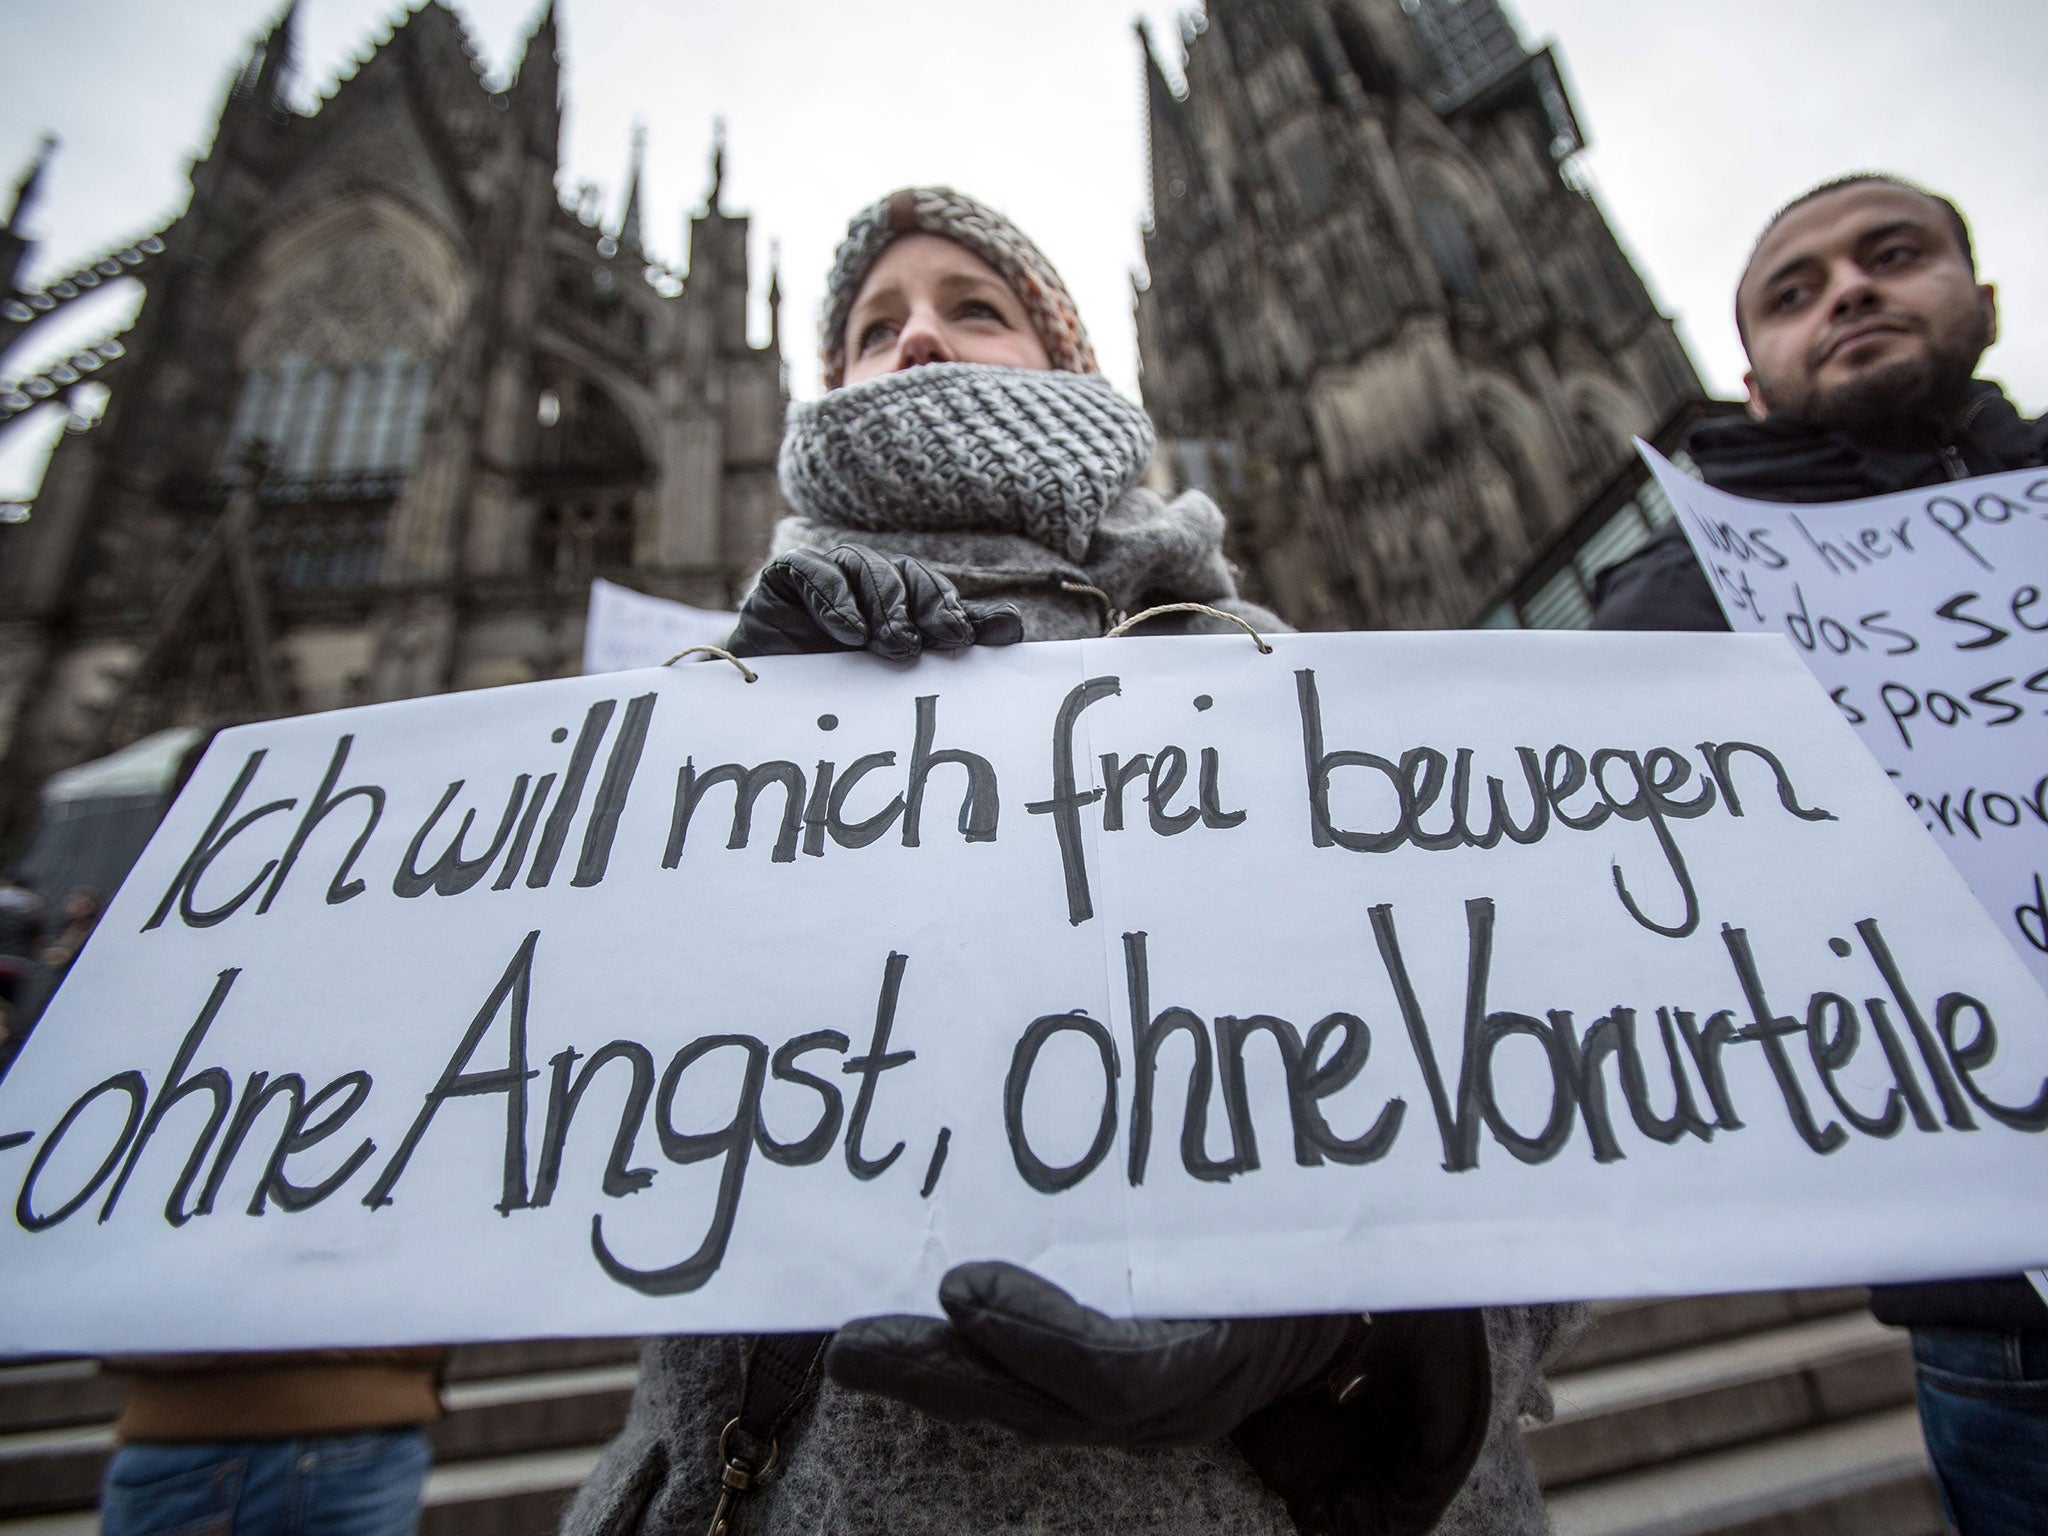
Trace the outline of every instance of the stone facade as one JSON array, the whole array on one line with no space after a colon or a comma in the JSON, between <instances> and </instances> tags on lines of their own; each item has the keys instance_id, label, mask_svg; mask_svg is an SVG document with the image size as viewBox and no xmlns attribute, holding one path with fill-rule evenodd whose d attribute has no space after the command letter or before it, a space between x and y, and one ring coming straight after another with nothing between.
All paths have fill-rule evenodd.
<instances>
[{"instance_id":1,"label":"stone facade","mask_svg":"<svg viewBox=\"0 0 2048 1536\"><path fill-rule=\"evenodd\" d=\"M720 208L717 160L707 206L690 221L688 279L666 273L641 251L637 170L623 220L607 235L559 201L560 71L552 0L540 16L510 86L491 91L455 13L428 0L309 116L289 105L294 17L290 9L236 78L184 212L171 225L44 289L11 288L0 308L0 345L11 344L102 277L137 277L147 292L138 320L120 338L77 360L112 390L97 426L64 436L27 521L0 528L0 844L16 846L44 775L175 723L201 726L576 672L591 576L627 574L636 588L710 607L732 606L784 510L773 474L787 396L778 340L749 345L747 221ZM0 396L0 426L83 375L61 367ZM16 218L0 251L0 281L17 274Z\"/></svg>"},{"instance_id":2,"label":"stone facade","mask_svg":"<svg viewBox=\"0 0 2048 1536\"><path fill-rule=\"evenodd\" d=\"M1235 549L1254 590L1306 628L1427 627L1466 623L1628 458L1630 440L1705 393L1691 364L1570 162L1584 142L1550 51L1527 52L1494 0L1210 0L1206 23L1188 31L1185 93L1172 91L1145 38L1153 209L1137 306L1145 401L1160 427L1177 479L1211 487L1231 512Z\"/></svg>"}]
</instances>

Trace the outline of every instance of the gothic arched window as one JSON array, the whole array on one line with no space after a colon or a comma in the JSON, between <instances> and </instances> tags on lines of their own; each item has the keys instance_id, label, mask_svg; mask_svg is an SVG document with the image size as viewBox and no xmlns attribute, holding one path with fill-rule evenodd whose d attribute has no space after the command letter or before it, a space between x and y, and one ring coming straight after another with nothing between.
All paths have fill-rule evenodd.
<instances>
[{"instance_id":1,"label":"gothic arched window","mask_svg":"<svg viewBox=\"0 0 2048 1536\"><path fill-rule=\"evenodd\" d=\"M599 570L624 568L632 564L635 522L633 497L628 493L604 497L564 497L546 502L537 512L533 534L533 563L540 573L568 580L584 580Z\"/></svg>"},{"instance_id":2,"label":"gothic arched window","mask_svg":"<svg viewBox=\"0 0 2048 1536\"><path fill-rule=\"evenodd\" d=\"M231 469L251 442L265 443L272 472L287 479L350 476L402 479L416 462L436 363L395 347L381 357L344 364L319 361L298 353L249 370L242 377L235 414L222 453L222 469Z\"/></svg>"},{"instance_id":3,"label":"gothic arched window","mask_svg":"<svg viewBox=\"0 0 2048 1536\"><path fill-rule=\"evenodd\" d=\"M231 468L251 441L267 443L273 473L295 479L356 475L401 478L417 459L426 405L449 318L405 250L390 236L370 232L336 241L299 266L279 296L257 319L241 350L244 368L232 422L220 455L223 469Z\"/></svg>"},{"instance_id":4,"label":"gothic arched window","mask_svg":"<svg viewBox=\"0 0 2048 1536\"><path fill-rule=\"evenodd\" d=\"M1417 200L1417 216L1425 246L1450 298L1456 303L1480 303L1482 299L1480 255L1469 224L1456 204L1443 196L1427 195Z\"/></svg>"},{"instance_id":5,"label":"gothic arched window","mask_svg":"<svg viewBox=\"0 0 2048 1536\"><path fill-rule=\"evenodd\" d=\"M638 506L649 469L638 432L610 392L558 359L544 358L540 365L534 412L535 433L526 481L532 504L530 566L539 574L563 581L584 580L597 571L628 568L634 561Z\"/></svg>"},{"instance_id":6,"label":"gothic arched window","mask_svg":"<svg viewBox=\"0 0 2048 1536\"><path fill-rule=\"evenodd\" d=\"M460 298L430 239L382 207L328 210L313 226L300 225L264 251L245 280L251 308L238 349L240 371L232 413L215 463L221 480L233 476L252 445L263 444L267 468L259 493L264 513L252 531L266 571L281 588L302 590L359 587L377 580L389 510L420 455L433 382Z\"/></svg>"},{"instance_id":7,"label":"gothic arched window","mask_svg":"<svg viewBox=\"0 0 2048 1536\"><path fill-rule=\"evenodd\" d=\"M1566 378L1565 391L1579 439L1579 456L1585 474L1603 476L1633 458L1633 439L1649 436L1655 424L1649 412L1632 391L1611 380L1585 371Z\"/></svg>"},{"instance_id":8,"label":"gothic arched window","mask_svg":"<svg viewBox=\"0 0 2048 1536\"><path fill-rule=\"evenodd\" d=\"M1483 445L1512 480L1522 529L1500 528L1504 543L1518 554L1540 543L1569 515L1571 504L1565 469L1556 456L1555 444L1534 401L1510 380L1494 374L1476 381L1473 403Z\"/></svg>"}]
</instances>

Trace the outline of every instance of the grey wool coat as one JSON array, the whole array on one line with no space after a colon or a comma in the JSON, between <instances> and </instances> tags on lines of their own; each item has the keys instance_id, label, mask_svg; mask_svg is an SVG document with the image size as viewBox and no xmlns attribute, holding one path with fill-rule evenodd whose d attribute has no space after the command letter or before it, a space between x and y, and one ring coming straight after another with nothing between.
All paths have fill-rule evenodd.
<instances>
[{"instance_id":1,"label":"grey wool coat","mask_svg":"<svg viewBox=\"0 0 2048 1536\"><path fill-rule=\"evenodd\" d=\"M826 1379L793 1422L779 1465L740 1505L733 1536L1050 1536L1098 1532L1129 1536L1183 1536L1207 1531L1246 1536L1298 1536L1286 1507L1230 1442L1144 1451L1033 1445L993 1426L943 1424L890 1400L842 1389ZM1271 631L1287 626L1240 596L1221 552L1222 514L1193 493L1171 503L1137 489L1105 513L1083 560L1074 561L1020 536L999 533L859 532L792 517L777 531L776 552L849 543L916 556L937 568L971 597L1017 602L1030 640L1098 635L1118 616L1154 604L1195 600ZM720 1496L718 1437L740 1403L745 1340L716 1336L668 1338L648 1344L628 1420L564 1515L563 1536L701 1536ZM1520 1441L1521 1418L1548 1418L1552 1405L1542 1374L1587 1323L1589 1308L1565 1306L1496 1308L1485 1313L1493 1387L1490 1429L1471 1474L1436 1528L1442 1536L1539 1536L1548 1529L1533 1470ZM1235 625L1199 613L1150 620L1140 632L1237 633Z\"/></svg>"},{"instance_id":2,"label":"grey wool coat","mask_svg":"<svg viewBox=\"0 0 2048 1536\"><path fill-rule=\"evenodd\" d=\"M1138 1451L1031 1445L993 1426L941 1424L892 1401L846 1391L825 1380L789 1434L782 1465L741 1505L734 1536L1124 1536L1299 1536L1286 1508L1227 1440L1196 1447ZM648 1344L630 1418L566 1513L564 1536L702 1536L718 1499L718 1434L739 1403L743 1341L734 1337L670 1338ZM1577 1306L1497 1308L1486 1313L1494 1385L1492 1424L1473 1472L1437 1527L1439 1536L1539 1536L1548 1530L1532 1466L1520 1442L1520 1417L1548 1418L1551 1400L1540 1374L1584 1325L1587 1310Z\"/></svg>"}]
</instances>

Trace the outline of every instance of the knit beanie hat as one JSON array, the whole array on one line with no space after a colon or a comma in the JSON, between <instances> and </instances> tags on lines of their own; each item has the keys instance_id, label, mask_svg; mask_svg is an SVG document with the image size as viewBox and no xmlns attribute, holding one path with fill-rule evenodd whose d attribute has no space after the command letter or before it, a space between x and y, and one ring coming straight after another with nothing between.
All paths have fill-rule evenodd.
<instances>
[{"instance_id":1,"label":"knit beanie hat","mask_svg":"<svg viewBox=\"0 0 2048 1536\"><path fill-rule=\"evenodd\" d=\"M922 232L946 238L968 249L995 269L1019 298L1055 370L1081 374L1097 373L1098 365L1073 300L1054 268L1035 244L1001 214L949 188L905 188L856 214L834 258L821 325L821 352L826 390L836 389L845 382L845 327L863 283L889 244L903 233Z\"/></svg>"}]
</instances>

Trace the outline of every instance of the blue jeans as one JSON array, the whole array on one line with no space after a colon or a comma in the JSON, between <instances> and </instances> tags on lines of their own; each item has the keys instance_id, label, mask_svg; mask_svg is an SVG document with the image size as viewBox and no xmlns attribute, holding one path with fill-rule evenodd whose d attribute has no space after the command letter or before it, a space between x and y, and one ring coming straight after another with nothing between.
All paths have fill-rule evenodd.
<instances>
[{"instance_id":1,"label":"blue jeans","mask_svg":"<svg viewBox=\"0 0 2048 1536\"><path fill-rule=\"evenodd\" d=\"M135 1443L118 1448L102 1485L101 1536L413 1536L418 1524L423 1485L432 1456L425 1437L417 1428L279 1440L196 1443Z\"/></svg>"},{"instance_id":2,"label":"blue jeans","mask_svg":"<svg viewBox=\"0 0 2048 1536\"><path fill-rule=\"evenodd\" d=\"M1916 1327L1911 1330L1922 1425L1946 1514L1961 1536L2037 1536L2048 1522L2048 1387L2048 1335L1969 1328Z\"/></svg>"}]
</instances>

